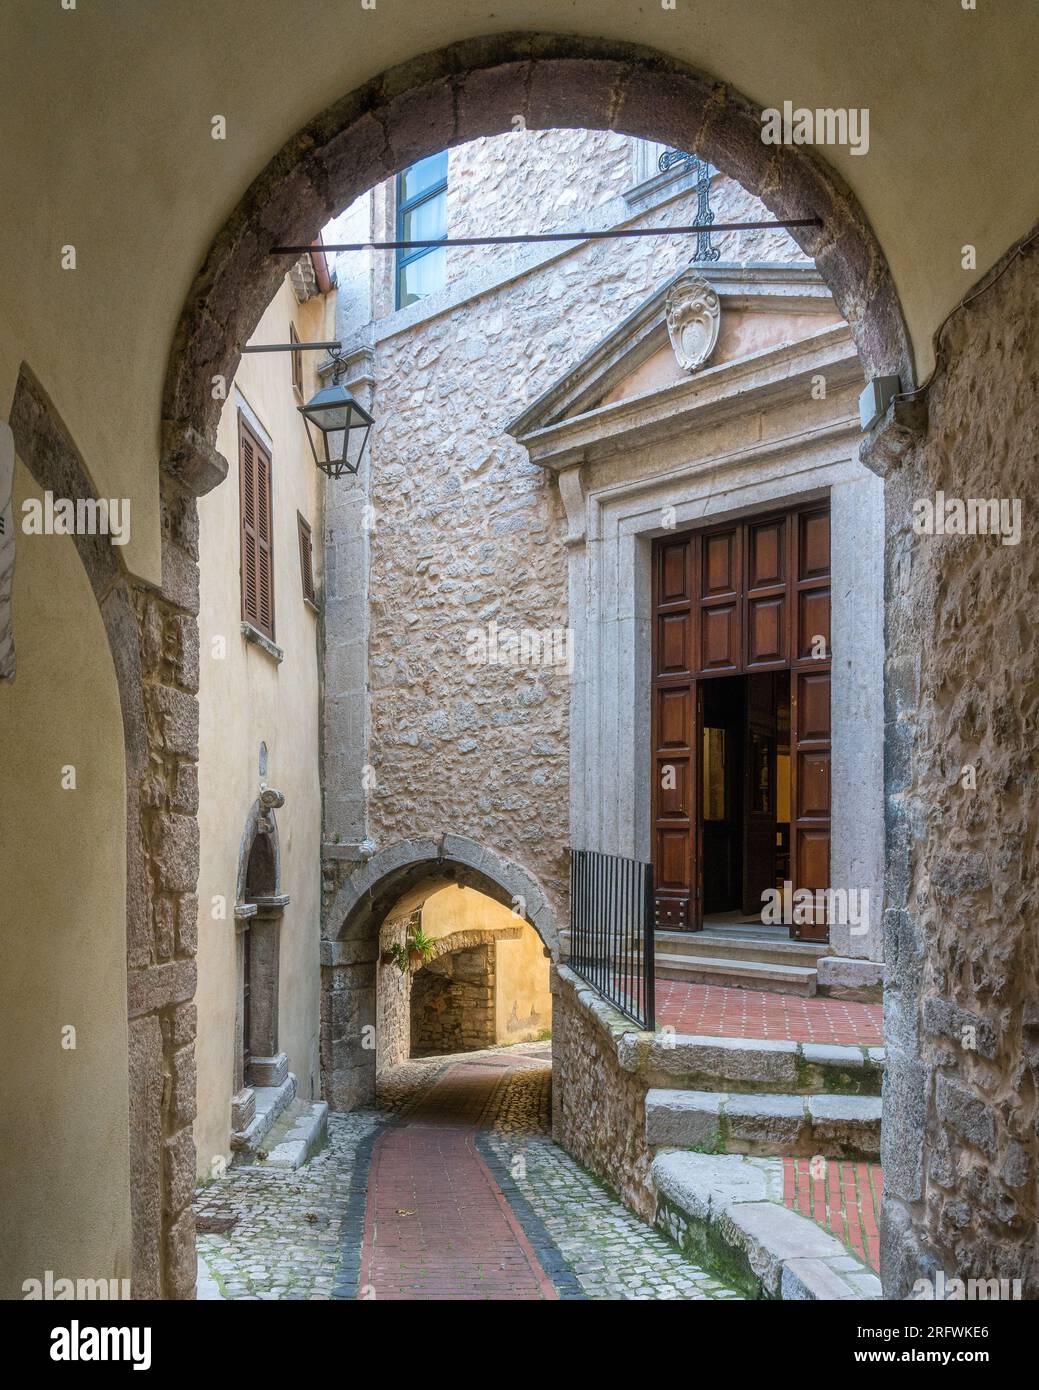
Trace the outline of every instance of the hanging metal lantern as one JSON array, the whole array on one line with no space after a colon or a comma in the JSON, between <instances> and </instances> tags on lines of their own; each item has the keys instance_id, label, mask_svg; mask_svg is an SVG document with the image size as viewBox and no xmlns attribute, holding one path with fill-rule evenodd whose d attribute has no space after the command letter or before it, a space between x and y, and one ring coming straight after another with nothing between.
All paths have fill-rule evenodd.
<instances>
[{"instance_id":1,"label":"hanging metal lantern","mask_svg":"<svg viewBox=\"0 0 1039 1390\"><path fill-rule=\"evenodd\" d=\"M305 405L297 407L303 417L317 467L331 478L338 478L346 474L357 474L374 419L338 381L345 368L334 351L333 384L317 392Z\"/></svg>"}]
</instances>

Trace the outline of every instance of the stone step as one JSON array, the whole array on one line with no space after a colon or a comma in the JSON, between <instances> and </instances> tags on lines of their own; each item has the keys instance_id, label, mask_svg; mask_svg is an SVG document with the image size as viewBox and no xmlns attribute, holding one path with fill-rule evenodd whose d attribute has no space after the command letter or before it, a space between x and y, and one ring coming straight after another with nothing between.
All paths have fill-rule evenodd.
<instances>
[{"instance_id":1,"label":"stone step","mask_svg":"<svg viewBox=\"0 0 1039 1390\"><path fill-rule=\"evenodd\" d=\"M658 952L655 956L656 978L699 984L710 984L735 988L757 989L806 997L814 996L817 988L817 972L815 968L724 957L692 956Z\"/></svg>"},{"instance_id":2,"label":"stone step","mask_svg":"<svg viewBox=\"0 0 1039 1390\"><path fill-rule=\"evenodd\" d=\"M818 959L828 953L830 948L827 944L791 941L777 929L775 938L770 940L742 939L713 934L708 930L698 932L655 931L655 946L657 955L704 957L801 966L814 968Z\"/></svg>"},{"instance_id":3,"label":"stone step","mask_svg":"<svg viewBox=\"0 0 1039 1390\"><path fill-rule=\"evenodd\" d=\"M881 1046L857 1046L775 1039L733 1038L665 1032L652 1035L632 1034L620 1037L617 1055L624 1070L639 1076L649 1089L792 1095L799 1094L880 1095L886 1052Z\"/></svg>"},{"instance_id":4,"label":"stone step","mask_svg":"<svg viewBox=\"0 0 1039 1390\"><path fill-rule=\"evenodd\" d=\"M327 1139L328 1104L323 1101L296 1100L282 1114L268 1136L264 1147L267 1157L261 1163L266 1168L298 1169L323 1147Z\"/></svg>"},{"instance_id":5,"label":"stone step","mask_svg":"<svg viewBox=\"0 0 1039 1390\"><path fill-rule=\"evenodd\" d=\"M811 1095L756 1094L678 1090L655 1088L647 1092L645 1107L646 1144L676 1146L701 1152L783 1156L821 1156L844 1159L878 1160L880 1151L881 1099L873 1096L821 1094Z\"/></svg>"},{"instance_id":6,"label":"stone step","mask_svg":"<svg viewBox=\"0 0 1039 1390\"><path fill-rule=\"evenodd\" d=\"M671 1150L659 1153L652 1161L649 1180L656 1194L655 1224L690 1258L709 1269L715 1269L751 1299L845 1301L882 1299L881 1283L874 1272L829 1232L783 1203L783 1164L779 1159L732 1155L709 1155Z\"/></svg>"},{"instance_id":7,"label":"stone step","mask_svg":"<svg viewBox=\"0 0 1039 1390\"><path fill-rule=\"evenodd\" d=\"M287 1108L291 1106L296 1096L297 1082L294 1074L289 1073L280 1085L251 1087L254 1100L254 1111L252 1119L244 1130L232 1132L230 1145L236 1156L236 1161L243 1163L251 1162L258 1150L266 1147L267 1137Z\"/></svg>"}]
</instances>

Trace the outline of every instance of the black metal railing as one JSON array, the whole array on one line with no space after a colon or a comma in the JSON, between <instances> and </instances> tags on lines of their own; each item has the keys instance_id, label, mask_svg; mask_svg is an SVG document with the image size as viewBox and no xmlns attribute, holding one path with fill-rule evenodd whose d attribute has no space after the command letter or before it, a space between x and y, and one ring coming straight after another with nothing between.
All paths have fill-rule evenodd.
<instances>
[{"instance_id":1,"label":"black metal railing","mask_svg":"<svg viewBox=\"0 0 1039 1390\"><path fill-rule=\"evenodd\" d=\"M655 1027L653 905L652 867L649 863L589 850L571 850L570 968L643 1029L652 1031Z\"/></svg>"}]
</instances>

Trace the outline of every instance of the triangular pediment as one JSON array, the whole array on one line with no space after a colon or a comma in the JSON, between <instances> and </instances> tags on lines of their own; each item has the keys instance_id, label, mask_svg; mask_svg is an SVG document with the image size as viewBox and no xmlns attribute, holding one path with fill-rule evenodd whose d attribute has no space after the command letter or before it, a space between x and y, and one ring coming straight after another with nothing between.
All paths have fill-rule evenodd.
<instances>
[{"instance_id":1,"label":"triangular pediment","mask_svg":"<svg viewBox=\"0 0 1039 1390\"><path fill-rule=\"evenodd\" d=\"M786 342L799 341L842 321L823 279L811 264L716 264L681 268L555 383L506 426L506 432L517 440L608 404L676 383L688 382L693 374L680 364L671 343L666 317L667 296L673 285L693 269L716 292L721 312L717 341L702 367L732 362Z\"/></svg>"}]
</instances>

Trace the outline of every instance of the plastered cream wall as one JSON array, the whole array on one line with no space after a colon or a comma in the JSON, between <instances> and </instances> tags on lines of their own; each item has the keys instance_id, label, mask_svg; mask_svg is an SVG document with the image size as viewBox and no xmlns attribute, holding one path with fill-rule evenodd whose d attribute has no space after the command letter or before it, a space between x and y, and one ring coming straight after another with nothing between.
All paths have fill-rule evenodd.
<instances>
[{"instance_id":1,"label":"plastered cream wall","mask_svg":"<svg viewBox=\"0 0 1039 1390\"><path fill-rule=\"evenodd\" d=\"M496 1039L500 1044L532 1040L551 1027L551 996L549 990L549 964L543 944L532 927L524 921L519 938L496 940ZM519 920L507 907L473 889L449 887L432 895L425 903L422 912L422 930L435 939L463 931L514 928Z\"/></svg>"},{"instance_id":2,"label":"plastered cream wall","mask_svg":"<svg viewBox=\"0 0 1039 1390\"><path fill-rule=\"evenodd\" d=\"M747 0L667 9L620 0L501 0L492 7L474 0L386 4L368 9L338 0L309 0L306 24L285 0L253 0L243 27L240 0L212 0L193 6L91 0L72 9L38 0L7 0L0 13L0 50L5 58L0 224L0 314L17 345L3 356L31 363L82 450L100 496L133 496L138 521L126 560L143 577L158 579L158 422L169 353L185 297L208 248L251 182L296 130L331 103L391 66L462 39L511 31L571 33L656 48L726 81L762 106L859 107L871 111L869 152L827 147L822 152L856 193L887 257L906 312L921 378L931 368L931 336L946 313L1035 218L1034 64L1039 14L1031 0L1003 0L966 9L954 0L879 0L858 7L825 0ZM77 248L76 270L61 269L61 251L68 244ZM963 245L975 246L977 271L963 269ZM214 114L226 118L226 139L212 139Z\"/></svg>"},{"instance_id":3,"label":"plastered cream wall","mask_svg":"<svg viewBox=\"0 0 1039 1390\"><path fill-rule=\"evenodd\" d=\"M0 1029L4 1121L0 1133L0 1298L22 1298L22 1282L51 1270L56 1277L105 1279L130 1277L130 1194L128 1123L125 873L125 776L122 723L116 678L99 609L71 537L25 535L18 531L13 591L17 673L13 683L0 682ZM25 468L15 464L13 512L17 522L24 499L42 495ZM75 788L62 789L63 769L74 768ZM75 1048L63 1048L63 1028L75 1028Z\"/></svg>"},{"instance_id":4,"label":"plastered cream wall","mask_svg":"<svg viewBox=\"0 0 1039 1390\"><path fill-rule=\"evenodd\" d=\"M281 854L281 892L291 896L280 927L279 1040L303 1097L318 1096L320 790L318 761L319 691L318 615L302 598L296 511L310 523L313 532L315 574L320 594L321 475L315 467L292 385L289 353L245 355L221 419L217 446L234 465L225 482L200 501L200 841L198 980L198 1113L196 1131L199 1175L211 1174L215 1158L228 1158L238 982L234 909L240 850L247 818L260 790L259 751L262 741L268 748L268 784L285 794L285 806L276 812ZM285 653L282 663L241 635L238 409L243 397L272 442L275 640ZM327 339L326 300L319 295L300 306L286 281L265 313L252 342L287 343L292 322L303 342ZM305 396L317 390L316 362L323 354L303 353ZM224 899L226 917L213 918L213 900ZM225 639L226 656L217 657L219 638Z\"/></svg>"}]
</instances>

